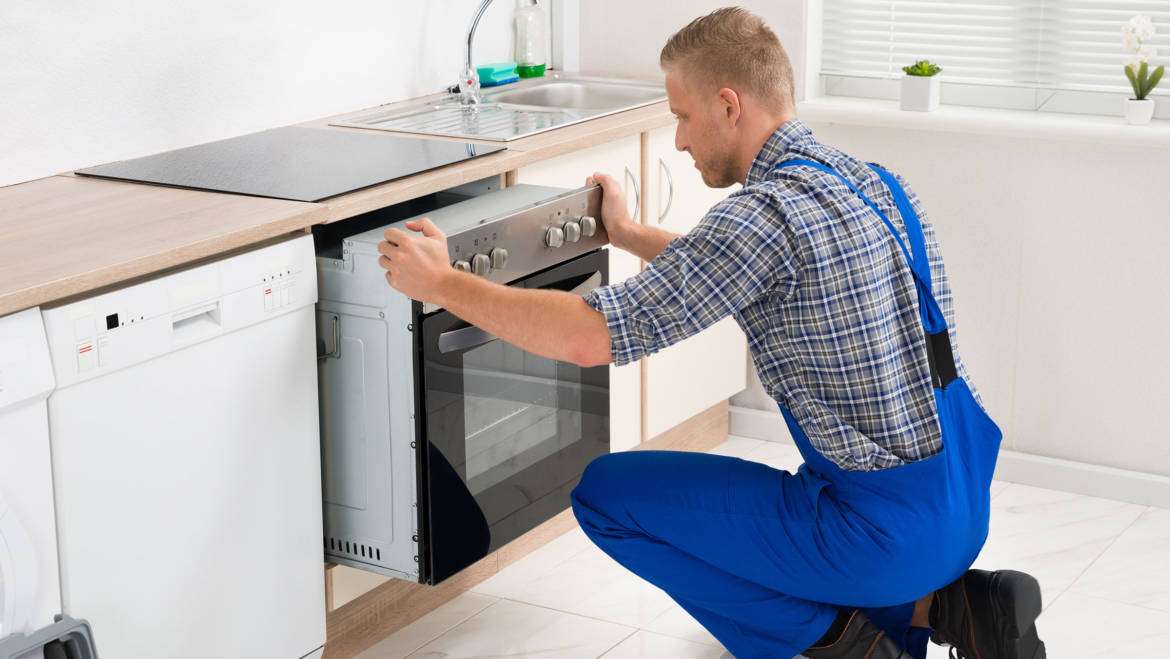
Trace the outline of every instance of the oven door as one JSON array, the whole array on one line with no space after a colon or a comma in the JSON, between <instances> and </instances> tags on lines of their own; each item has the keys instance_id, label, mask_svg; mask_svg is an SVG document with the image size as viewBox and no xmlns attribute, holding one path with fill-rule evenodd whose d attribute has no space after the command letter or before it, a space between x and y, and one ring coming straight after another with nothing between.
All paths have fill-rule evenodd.
<instances>
[{"instance_id":1,"label":"oven door","mask_svg":"<svg viewBox=\"0 0 1170 659\"><path fill-rule=\"evenodd\" d=\"M609 366L585 368L531 354L466 323L444 310L419 318L418 408L424 420L419 426L419 477L420 582L438 583L570 506L569 495L589 461L609 451ZM583 295L608 281L607 254L601 249L510 284L526 288L559 289Z\"/></svg>"}]
</instances>

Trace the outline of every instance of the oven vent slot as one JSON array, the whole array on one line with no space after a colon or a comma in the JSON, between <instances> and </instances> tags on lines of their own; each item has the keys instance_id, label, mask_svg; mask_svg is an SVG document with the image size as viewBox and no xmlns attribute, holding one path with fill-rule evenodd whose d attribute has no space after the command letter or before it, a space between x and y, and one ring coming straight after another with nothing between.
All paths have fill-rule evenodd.
<instances>
[{"instance_id":1,"label":"oven vent slot","mask_svg":"<svg viewBox=\"0 0 1170 659\"><path fill-rule=\"evenodd\" d=\"M332 554L340 554L368 560L374 560L381 561L381 552L380 548L352 541L331 537L325 538L325 547L326 551Z\"/></svg>"}]
</instances>

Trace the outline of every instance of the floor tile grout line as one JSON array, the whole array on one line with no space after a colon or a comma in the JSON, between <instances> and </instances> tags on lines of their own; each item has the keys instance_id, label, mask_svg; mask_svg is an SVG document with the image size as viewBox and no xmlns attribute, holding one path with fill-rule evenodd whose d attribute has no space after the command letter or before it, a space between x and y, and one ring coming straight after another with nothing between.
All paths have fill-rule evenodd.
<instances>
[{"instance_id":1,"label":"floor tile grout line","mask_svg":"<svg viewBox=\"0 0 1170 659\"><path fill-rule=\"evenodd\" d=\"M532 557L547 545L531 553L518 559L487 579L468 590L467 592L502 598L503 596L484 592L476 589L505 570L506 570L523 562L527 559ZM595 546L591 540L587 545L579 549L555 564L554 570L559 569L569 562Z\"/></svg>"},{"instance_id":2,"label":"floor tile grout line","mask_svg":"<svg viewBox=\"0 0 1170 659\"><path fill-rule=\"evenodd\" d=\"M1076 590L1071 586L1066 588L1063 594L1071 591L1075 595L1081 596L1123 605L1130 606L1148 611L1170 615L1170 609L1153 607L1146 605L1129 602L1111 597L1107 597L1081 590Z\"/></svg>"},{"instance_id":3,"label":"floor tile grout line","mask_svg":"<svg viewBox=\"0 0 1170 659\"><path fill-rule=\"evenodd\" d=\"M1065 588L1060 590L1052 600L1046 604L1042 603L1042 614L1048 612L1051 608L1064 594L1068 592L1069 588L1065 587Z\"/></svg>"},{"instance_id":4,"label":"floor tile grout line","mask_svg":"<svg viewBox=\"0 0 1170 659\"><path fill-rule=\"evenodd\" d=\"M642 631L641 628L634 628L631 632L601 654L597 656L600 659L614 650L632 637L640 631Z\"/></svg>"},{"instance_id":5,"label":"floor tile grout line","mask_svg":"<svg viewBox=\"0 0 1170 659\"><path fill-rule=\"evenodd\" d=\"M681 636L661 631L643 627L639 627L640 630L652 634L697 645L701 645L707 647L716 647L726 650L716 639L714 643L704 640L696 640L693 638L685 638Z\"/></svg>"},{"instance_id":6,"label":"floor tile grout line","mask_svg":"<svg viewBox=\"0 0 1170 659\"><path fill-rule=\"evenodd\" d=\"M506 597L496 597L494 602L459 623L459 625L453 626L427 642L428 644L449 633L458 626L478 616L488 609L505 600L509 602L542 609L576 617L592 620L622 627L631 630L622 640L624 640L641 629L639 627L610 621L566 611ZM406 659L414 655L426 645L425 644L407 654ZM614 647L610 647L605 652L611 651Z\"/></svg>"},{"instance_id":7,"label":"floor tile grout line","mask_svg":"<svg viewBox=\"0 0 1170 659\"><path fill-rule=\"evenodd\" d=\"M989 500L993 501L1002 494L1016 484L1006 481L999 481L1006 484L1006 486L1002 488L997 492L991 495Z\"/></svg>"},{"instance_id":8,"label":"floor tile grout line","mask_svg":"<svg viewBox=\"0 0 1170 659\"><path fill-rule=\"evenodd\" d=\"M1108 552L1125 533L1129 530L1145 515L1150 511L1151 507L1146 505L1134 518L1131 522L1114 537L1073 580L1069 584L1062 593L1072 589L1081 578Z\"/></svg>"},{"instance_id":9,"label":"floor tile grout line","mask_svg":"<svg viewBox=\"0 0 1170 659\"><path fill-rule=\"evenodd\" d=\"M498 597L515 603L523 604L587 619L628 627L677 640L713 647L711 643L704 641L696 640L637 625L609 620L545 605L508 597ZM649 624L669 612L669 606L651 619Z\"/></svg>"},{"instance_id":10,"label":"floor tile grout line","mask_svg":"<svg viewBox=\"0 0 1170 659\"><path fill-rule=\"evenodd\" d=\"M424 647L450 632L464 623L478 616L488 609L496 605L503 598L493 597L493 601L484 607L455 624L450 626L406 654L407 659L414 655ZM481 596L488 597L481 594L476 594Z\"/></svg>"},{"instance_id":11,"label":"floor tile grout line","mask_svg":"<svg viewBox=\"0 0 1170 659\"><path fill-rule=\"evenodd\" d=\"M709 646L713 644L705 640L696 640L657 630L646 627L638 627L641 629L648 632L675 639ZM668 608L650 620L647 624L652 624L667 614L671 611L671 607ZM671 606L678 609L693 620L693 617L683 609L676 603ZM694 622L710 634L708 630L696 621ZM723 647L712 635L716 645Z\"/></svg>"},{"instance_id":12,"label":"floor tile grout line","mask_svg":"<svg viewBox=\"0 0 1170 659\"><path fill-rule=\"evenodd\" d=\"M623 623L566 610L522 600L506 597L499 598L505 600L515 603L518 603L564 614L577 617L620 626L634 629L636 630L643 628L638 625L632 625L628 623Z\"/></svg>"}]
</instances>

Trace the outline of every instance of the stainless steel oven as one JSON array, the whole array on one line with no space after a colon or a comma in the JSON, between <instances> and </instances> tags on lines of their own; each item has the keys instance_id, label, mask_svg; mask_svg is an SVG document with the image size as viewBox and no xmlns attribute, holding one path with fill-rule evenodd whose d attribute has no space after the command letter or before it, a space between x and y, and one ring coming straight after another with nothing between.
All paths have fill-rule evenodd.
<instances>
[{"instance_id":1,"label":"stainless steel oven","mask_svg":"<svg viewBox=\"0 0 1170 659\"><path fill-rule=\"evenodd\" d=\"M570 492L591 459L609 451L609 367L587 368L532 355L445 311L409 300L388 287L376 261L384 225L341 239L332 251L319 254L320 301L318 308L326 555L330 561L425 583L438 583L568 507ZM594 188L571 191L529 185L491 192L425 213L448 235L452 266L516 287L565 290L580 295L608 282L606 237L598 216L601 190Z\"/></svg>"}]
</instances>

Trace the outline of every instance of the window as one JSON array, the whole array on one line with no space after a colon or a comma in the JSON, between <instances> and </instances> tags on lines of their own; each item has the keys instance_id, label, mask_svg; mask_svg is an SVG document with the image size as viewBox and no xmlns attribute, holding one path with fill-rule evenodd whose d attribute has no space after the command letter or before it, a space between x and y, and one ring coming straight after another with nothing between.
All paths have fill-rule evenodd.
<instances>
[{"instance_id":1,"label":"window","mask_svg":"<svg viewBox=\"0 0 1170 659\"><path fill-rule=\"evenodd\" d=\"M1150 16L1160 31L1151 43L1160 50L1150 64L1170 63L1170 0L823 0L822 76L825 94L897 99L902 66L919 59L930 59L943 67L943 103L1092 114L1121 114L1123 94L1132 94L1122 69L1131 56L1122 47L1121 26L1137 13ZM1170 96L1170 75L1152 96ZM1170 119L1170 102L1159 102L1159 115Z\"/></svg>"}]
</instances>

